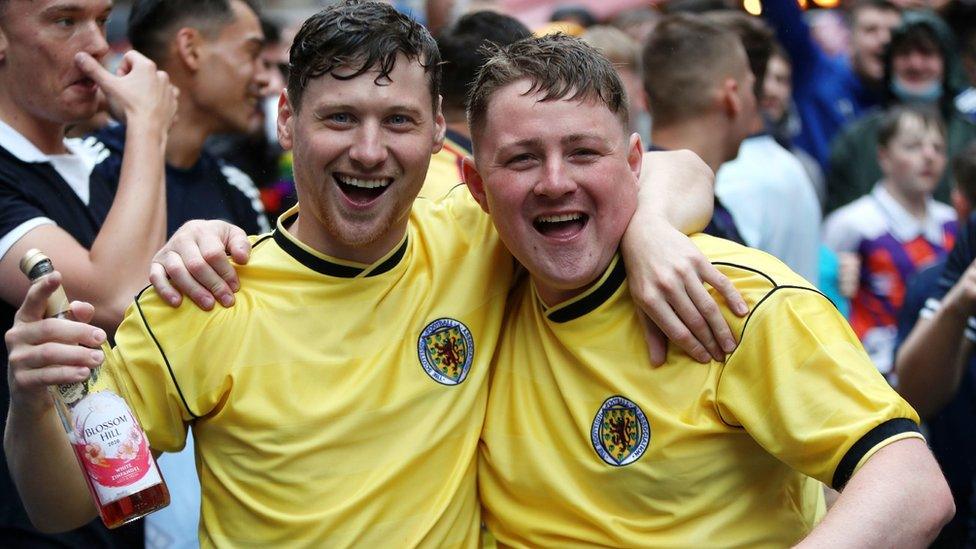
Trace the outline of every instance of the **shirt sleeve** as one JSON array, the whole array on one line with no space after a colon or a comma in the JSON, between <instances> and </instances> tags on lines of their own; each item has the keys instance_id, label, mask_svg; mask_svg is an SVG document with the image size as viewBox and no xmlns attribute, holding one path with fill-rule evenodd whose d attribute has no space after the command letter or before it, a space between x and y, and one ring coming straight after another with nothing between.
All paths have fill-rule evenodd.
<instances>
[{"instance_id":1,"label":"shirt sleeve","mask_svg":"<svg viewBox=\"0 0 976 549\"><path fill-rule=\"evenodd\" d=\"M885 445L904 438L920 437L917 413L892 390L869 359L848 324L824 296L811 289L794 287L778 287L759 304L747 320L739 346L726 363L717 390L718 410L726 424L743 427L764 449L793 468L839 490L868 458Z\"/></svg>"},{"instance_id":2,"label":"shirt sleeve","mask_svg":"<svg viewBox=\"0 0 976 549\"><path fill-rule=\"evenodd\" d=\"M178 451L185 445L187 428L190 422L211 412L230 387L219 380L227 373L220 368L224 361L218 360L208 363L209 353L199 346L200 334L215 333L208 322L219 316L198 309L187 300L178 308L170 308L148 287L129 308L123 321L115 335L115 347L106 350L106 359L99 381L117 390L127 401L142 425L154 450L164 452Z\"/></svg>"},{"instance_id":3,"label":"shirt sleeve","mask_svg":"<svg viewBox=\"0 0 976 549\"><path fill-rule=\"evenodd\" d=\"M54 220L49 219L41 209L27 200L16 191L0 181L0 258L2 258L17 241L37 226L48 224L55 224Z\"/></svg>"},{"instance_id":4,"label":"shirt sleeve","mask_svg":"<svg viewBox=\"0 0 976 549\"><path fill-rule=\"evenodd\" d=\"M947 257L946 263L933 294L925 302L919 315L923 318L929 318L940 308L942 299L952 289L976 258L976 216L972 216L961 230L953 249ZM976 342L976 318L970 317L967 321L965 336L971 341Z\"/></svg>"}]
</instances>

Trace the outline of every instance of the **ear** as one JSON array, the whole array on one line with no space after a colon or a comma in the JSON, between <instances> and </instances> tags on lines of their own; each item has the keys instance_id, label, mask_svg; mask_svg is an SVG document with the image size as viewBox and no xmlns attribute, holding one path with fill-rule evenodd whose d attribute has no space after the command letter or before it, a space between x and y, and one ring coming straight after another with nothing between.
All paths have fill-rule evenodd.
<instances>
[{"instance_id":1,"label":"ear","mask_svg":"<svg viewBox=\"0 0 976 549\"><path fill-rule=\"evenodd\" d=\"M890 173L890 156L887 148L879 144L877 147L877 158L878 166L880 167L883 174L887 174Z\"/></svg>"},{"instance_id":2,"label":"ear","mask_svg":"<svg viewBox=\"0 0 976 549\"><path fill-rule=\"evenodd\" d=\"M734 119L742 109L742 105L739 95L739 83L733 78L729 77L724 80L721 85L719 90L720 96L720 105L723 111L729 119Z\"/></svg>"},{"instance_id":3,"label":"ear","mask_svg":"<svg viewBox=\"0 0 976 549\"><path fill-rule=\"evenodd\" d=\"M475 165L474 160L470 157L466 156L463 160L462 168L464 181L469 191L481 207L486 213L490 213L487 198L485 193L483 180Z\"/></svg>"},{"instance_id":4,"label":"ear","mask_svg":"<svg viewBox=\"0 0 976 549\"><path fill-rule=\"evenodd\" d=\"M969 215L972 211L972 205L962 192L957 187L953 187L950 193L950 197L952 205L956 212L959 220L962 221L968 219Z\"/></svg>"},{"instance_id":5,"label":"ear","mask_svg":"<svg viewBox=\"0 0 976 549\"><path fill-rule=\"evenodd\" d=\"M6 33L0 27L0 62L5 61L6 57L6 52L9 46L9 42Z\"/></svg>"},{"instance_id":6,"label":"ear","mask_svg":"<svg viewBox=\"0 0 976 549\"><path fill-rule=\"evenodd\" d=\"M630 168L635 177L635 181L639 181L641 172L643 156L643 148L640 136L638 133L634 133L630 136L628 154L627 158Z\"/></svg>"},{"instance_id":7,"label":"ear","mask_svg":"<svg viewBox=\"0 0 976 549\"><path fill-rule=\"evenodd\" d=\"M284 150L291 150L293 146L294 123L293 119L295 115L286 89L281 92L278 103L277 132L279 144Z\"/></svg>"},{"instance_id":8,"label":"ear","mask_svg":"<svg viewBox=\"0 0 976 549\"><path fill-rule=\"evenodd\" d=\"M174 44L175 52L172 52L182 65L192 74L196 74L200 69L201 63L200 59L203 42L203 37L197 29L185 27L177 31Z\"/></svg>"},{"instance_id":9,"label":"ear","mask_svg":"<svg viewBox=\"0 0 976 549\"><path fill-rule=\"evenodd\" d=\"M442 96L438 96L437 106L434 113L434 122L435 126L434 139L432 150L432 154L435 154L442 149L446 132L446 120L443 115L442 110Z\"/></svg>"}]
</instances>

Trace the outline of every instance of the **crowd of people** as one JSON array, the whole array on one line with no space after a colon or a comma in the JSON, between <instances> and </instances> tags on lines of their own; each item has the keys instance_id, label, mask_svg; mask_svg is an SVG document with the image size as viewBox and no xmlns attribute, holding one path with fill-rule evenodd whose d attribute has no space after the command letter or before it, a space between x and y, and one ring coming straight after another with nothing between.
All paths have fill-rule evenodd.
<instances>
[{"instance_id":1,"label":"crowd of people","mask_svg":"<svg viewBox=\"0 0 976 549\"><path fill-rule=\"evenodd\" d=\"M757 14L725 0L667 0L600 18L584 6L562 5L544 26L531 28L493 2L427 1L425 13L382 2L343 0L301 20L277 19L252 0L135 0L128 5L125 46L108 43L111 0L0 0L0 313L4 454L0 468L0 545L14 547L378 546L863 547L976 547L976 213L976 7L959 0L850 0L831 10L804 9L794 0L763 0ZM124 395L145 429L171 493L170 507L114 531L101 525L47 388L87 378L99 367L98 385ZM30 248L50 255L59 273L31 285L18 266ZM72 299L72 319L44 319L45 303L60 282ZM827 18L845 23L834 35L821 32Z\"/></svg>"}]
</instances>

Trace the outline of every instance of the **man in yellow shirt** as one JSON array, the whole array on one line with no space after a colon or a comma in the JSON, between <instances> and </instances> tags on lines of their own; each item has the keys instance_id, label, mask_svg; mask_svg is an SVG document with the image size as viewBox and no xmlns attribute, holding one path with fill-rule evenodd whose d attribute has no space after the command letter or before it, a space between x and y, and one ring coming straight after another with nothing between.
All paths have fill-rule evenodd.
<instances>
[{"instance_id":1,"label":"man in yellow shirt","mask_svg":"<svg viewBox=\"0 0 976 549\"><path fill-rule=\"evenodd\" d=\"M519 41L491 56L474 85L468 110L475 155L465 166L466 182L495 225L507 247L532 276L514 290L495 357L479 466L479 487L487 525L502 546L738 547L783 547L795 544L832 547L914 547L930 542L954 512L945 480L919 432L917 414L882 380L844 320L821 293L770 255L704 235L693 238L702 251L731 279L751 309L744 320L725 312L741 343L725 362L696 363L674 349L663 366L652 369L617 249L635 200L642 153L640 137L627 131L628 114L621 83L607 60L581 42L563 35ZM821 482L842 492L826 516ZM735 70L748 73L745 52L739 51Z\"/></svg>"}]
</instances>

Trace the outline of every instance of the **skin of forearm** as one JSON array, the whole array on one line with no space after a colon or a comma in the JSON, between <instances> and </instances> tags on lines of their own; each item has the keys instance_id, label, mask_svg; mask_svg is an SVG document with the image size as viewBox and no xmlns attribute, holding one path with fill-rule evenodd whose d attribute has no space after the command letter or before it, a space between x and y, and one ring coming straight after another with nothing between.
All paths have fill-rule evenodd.
<instances>
[{"instance_id":1,"label":"skin of forearm","mask_svg":"<svg viewBox=\"0 0 976 549\"><path fill-rule=\"evenodd\" d=\"M638 205L635 219L648 219L659 218L664 220L681 232L689 234L702 230L708 223L711 217L714 204L714 174L704 161L691 151L680 150L676 151L661 151L644 153L638 195Z\"/></svg>"},{"instance_id":2,"label":"skin of forearm","mask_svg":"<svg viewBox=\"0 0 976 549\"><path fill-rule=\"evenodd\" d=\"M921 439L905 439L886 446L873 455L852 478L823 520L797 547L808 548L905 548L926 547L954 514L952 495L937 463Z\"/></svg>"},{"instance_id":3,"label":"skin of forearm","mask_svg":"<svg viewBox=\"0 0 976 549\"><path fill-rule=\"evenodd\" d=\"M898 376L898 391L918 412L925 419L936 413L950 400L957 390L971 349L964 337L967 314L953 307L943 305L931 319L920 319L898 353L895 366Z\"/></svg>"},{"instance_id":4,"label":"skin of forearm","mask_svg":"<svg viewBox=\"0 0 976 549\"><path fill-rule=\"evenodd\" d=\"M97 513L90 495L82 472L53 406L33 413L11 405L4 435L4 449L10 472L32 523L40 530L46 532L58 532L73 529L90 521Z\"/></svg>"},{"instance_id":5,"label":"skin of forearm","mask_svg":"<svg viewBox=\"0 0 976 549\"><path fill-rule=\"evenodd\" d=\"M147 284L149 264L155 252L164 244L166 235L165 163L164 156L168 133L151 119L129 119L119 185L111 210L90 250L91 269L90 286L79 292L72 292L71 281L66 279L71 297L98 304L93 323L111 331L118 325L126 308L138 290Z\"/></svg>"}]
</instances>

